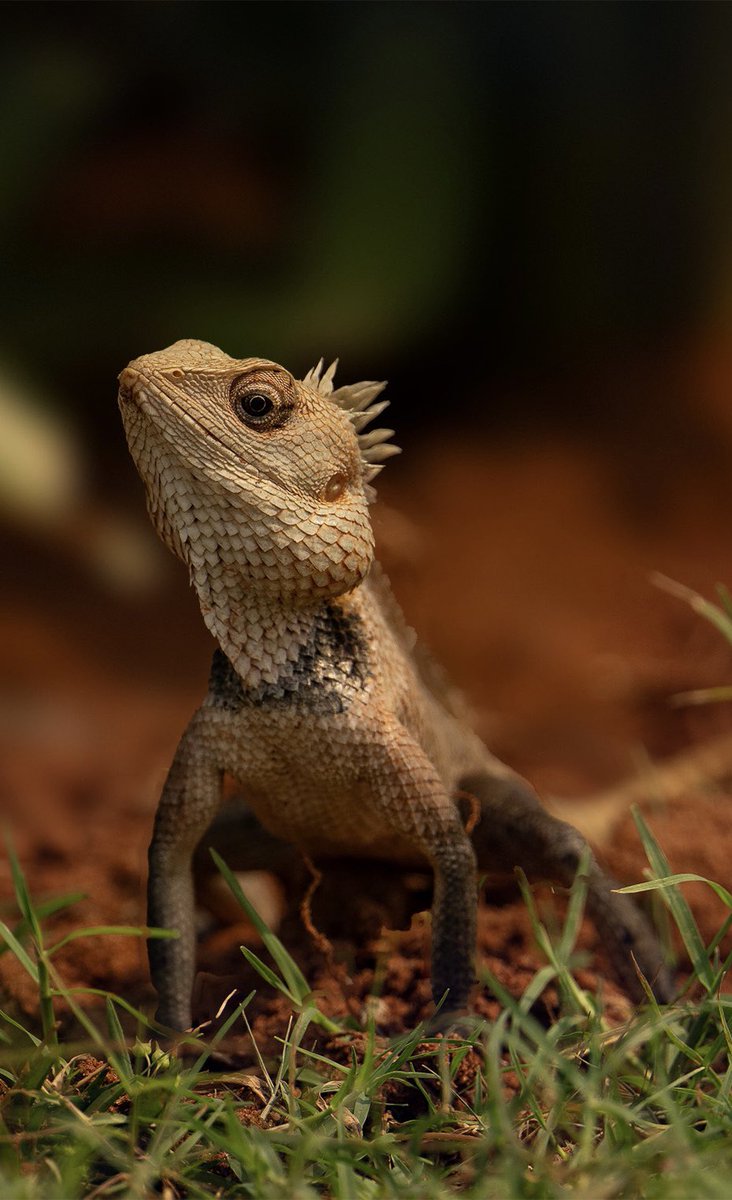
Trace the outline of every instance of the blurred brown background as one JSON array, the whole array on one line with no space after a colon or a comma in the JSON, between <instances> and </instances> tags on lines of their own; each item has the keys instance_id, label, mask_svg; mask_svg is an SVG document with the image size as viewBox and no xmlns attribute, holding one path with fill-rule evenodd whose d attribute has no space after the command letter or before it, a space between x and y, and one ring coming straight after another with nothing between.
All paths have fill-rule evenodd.
<instances>
[{"instance_id":1,"label":"blurred brown background","mask_svg":"<svg viewBox=\"0 0 732 1200\"><path fill-rule=\"evenodd\" d=\"M472 698L479 726L492 745L546 790L577 794L622 776L640 752L663 755L730 722L724 707L691 712L668 706L673 691L731 680L732 660L720 638L647 580L656 568L708 593L729 570L729 469L732 452L732 71L732 5L725 3L246 3L4 3L0 57L0 453L3 542L3 799L21 851L42 894L78 880L104 909L139 917L143 855L155 800L178 733L202 693L211 646L183 572L153 538L115 407L115 376L130 358L183 337L208 338L234 355L263 354L303 374L321 354L341 357L341 378L387 378L403 457L388 465L375 514L383 555L408 615Z\"/></svg>"}]
</instances>

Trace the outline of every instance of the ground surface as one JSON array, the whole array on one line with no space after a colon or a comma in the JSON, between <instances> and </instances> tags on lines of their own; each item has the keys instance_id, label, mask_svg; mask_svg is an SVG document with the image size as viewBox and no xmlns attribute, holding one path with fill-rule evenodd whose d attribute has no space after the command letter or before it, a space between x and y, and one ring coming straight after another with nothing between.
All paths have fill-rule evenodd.
<instances>
[{"instance_id":1,"label":"ground surface","mask_svg":"<svg viewBox=\"0 0 732 1200\"><path fill-rule=\"evenodd\" d=\"M668 703L677 691L732 681L732 654L719 635L679 602L650 586L648 573L657 569L712 596L716 580L731 582L728 521L703 480L661 479L649 509L640 478L626 480L614 460L568 445L505 446L493 451L449 443L438 452L428 447L389 467L375 514L382 555L408 617L471 700L478 729L496 752L528 776L544 794L582 797L625 776L644 753L660 759L732 726L730 708L678 709ZM113 593L66 550L15 532L2 647L6 679L1 715L4 747L0 762L5 820L37 899L80 891L87 897L56 922L60 933L81 923L144 923L145 854L156 800L179 734L203 691L211 646L181 569L163 560L159 582L144 593ZM361 943L337 943L336 969L328 965L298 921L288 922L286 940L333 1011L360 1011L378 970L382 981L378 1018L385 1031L400 1031L425 1012L429 997L424 920L418 918L410 932ZM649 819L675 870L696 871L730 886L732 791L719 790L651 811ZM143 947L132 937L73 942L58 962L68 984L110 989L145 1007L152 1004ZM480 910L480 959L517 995L541 962L521 900L503 894ZM229 985L252 986L253 976L240 968L239 943L257 944L252 930L242 924L210 930L202 942L199 1016ZM629 816L600 853L618 877L640 881L645 860ZM35 990L8 953L0 957L0 983L8 1004L30 1011L36 1003ZM283 1032L287 1013L261 983L250 1013L260 1036ZM703 888L688 889L705 937L711 938L724 914ZM590 926L582 934L590 986L604 967ZM141 491L130 496L129 517L143 528ZM0 902L11 895L9 868L0 861ZM475 1002L482 1013L494 1013L495 1003L483 992ZM607 1001L622 1009L625 999L607 982Z\"/></svg>"}]
</instances>

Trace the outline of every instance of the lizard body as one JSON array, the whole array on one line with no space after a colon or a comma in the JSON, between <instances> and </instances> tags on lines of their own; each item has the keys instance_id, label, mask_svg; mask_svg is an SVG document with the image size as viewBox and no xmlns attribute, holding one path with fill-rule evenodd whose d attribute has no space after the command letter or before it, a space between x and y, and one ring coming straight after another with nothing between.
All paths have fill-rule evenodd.
<instances>
[{"instance_id":1,"label":"lizard body","mask_svg":"<svg viewBox=\"0 0 732 1200\"><path fill-rule=\"evenodd\" d=\"M188 1028L195 955L192 861L197 846L227 828L221 817L223 775L237 778L249 808L239 818L237 867L287 874L298 849L319 860L348 857L431 868L434 880L432 968L433 992L450 1014L465 1008L473 978L477 865L484 871L522 866L529 872L570 884L585 846L576 830L548 815L529 786L487 751L420 655L381 573L373 562L373 537L368 512L372 479L392 453L391 430L364 431L385 406L376 382L333 389L334 366L322 376L322 362L301 381L267 359L236 360L204 342L184 341L134 360L120 375L120 404L130 449L145 485L150 516L163 541L187 564L206 624L217 640L207 695L180 741L159 805L149 857L149 924L178 929L179 939L149 943L152 975L160 999L159 1020L176 1029ZM587 901L627 989L640 995L630 951L663 997L668 987L654 936L630 901L612 893L612 885L592 859ZM471 839L465 831L456 797L462 790L477 797L481 817Z\"/></svg>"}]
</instances>

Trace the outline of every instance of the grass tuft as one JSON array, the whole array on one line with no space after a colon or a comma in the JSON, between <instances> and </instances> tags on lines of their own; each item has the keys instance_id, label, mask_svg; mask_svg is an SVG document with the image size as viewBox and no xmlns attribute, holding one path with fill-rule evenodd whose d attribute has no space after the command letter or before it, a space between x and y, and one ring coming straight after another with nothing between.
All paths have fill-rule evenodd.
<instances>
[{"instance_id":1,"label":"grass tuft","mask_svg":"<svg viewBox=\"0 0 732 1200\"><path fill-rule=\"evenodd\" d=\"M274 968L248 954L265 985L288 997L293 1016L274 1058L260 1053L255 1070L216 1070L216 1054L227 1031L246 1028L250 996L234 1007L212 1038L201 1032L190 1038L185 1056L158 1043L153 1024L118 997L104 993L103 1025L81 1005L79 991L63 985L44 928L53 907L35 905L16 859L11 860L20 920L2 927L3 950L15 956L38 988L39 1028L27 1028L16 1014L0 1012L0 1195L11 1200L240 1197L267 1200L410 1200L536 1198L687 1200L691 1197L727 1197L732 1160L732 1001L720 989L729 962L720 960L719 939L706 947L680 890L692 876L673 876L648 826L637 818L653 878L626 891L655 890L662 896L693 965L690 980L677 1004L663 1008L649 1002L621 1025L609 1025L596 998L580 987L573 973L574 946L584 904L585 882L581 868L570 896L566 920L558 936L549 936L524 879L521 883L538 944L547 960L519 999L508 994L494 977L484 980L503 1005L495 1023L477 1023L474 1040L426 1038L422 1029L387 1041L370 1025L357 1032L342 1029L320 1013L308 983L278 939L264 926L222 861L219 868L259 931ZM86 1046L65 1046L58 1041L54 1006L61 998L86 1031ZM558 995L558 1014L549 1024L538 1000L549 983ZM706 881L732 913L732 895L716 883ZM131 1012L137 1024L134 1036L125 1033ZM100 936L103 931L79 930L77 936Z\"/></svg>"}]
</instances>

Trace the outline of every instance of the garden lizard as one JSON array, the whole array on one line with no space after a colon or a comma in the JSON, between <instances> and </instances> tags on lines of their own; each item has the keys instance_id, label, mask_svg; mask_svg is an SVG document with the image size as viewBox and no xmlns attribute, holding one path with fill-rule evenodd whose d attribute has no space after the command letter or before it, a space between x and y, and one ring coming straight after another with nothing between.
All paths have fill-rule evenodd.
<instances>
[{"instance_id":1,"label":"garden lizard","mask_svg":"<svg viewBox=\"0 0 732 1200\"><path fill-rule=\"evenodd\" d=\"M217 641L207 695L180 740L160 801L149 853L149 925L178 930L178 938L149 941L152 978L159 997L158 1020L174 1030L190 1027L195 954L193 857L199 843L229 845L221 790L225 773L239 781L248 808L238 814L237 869L266 869L286 877L298 851L321 863L333 858L369 859L401 868L427 867L433 875L431 989L446 1018L465 1011L474 977L477 873L521 866L528 874L571 885L586 847L578 831L546 812L530 786L489 752L466 722L458 702L418 646L376 564L369 510L373 478L396 450L390 429L365 429L384 410L383 383L367 382L334 388L335 364L324 372L322 362L299 380L275 362L257 358L234 359L206 342L186 340L133 360L120 374L119 400L130 451L145 485L149 514L161 539L188 567L206 625ZM643 998L633 958L663 1000L669 988L656 938L641 913L589 857L587 904L621 981L633 996ZM458 803L461 793L475 798L479 820L469 835Z\"/></svg>"}]
</instances>

